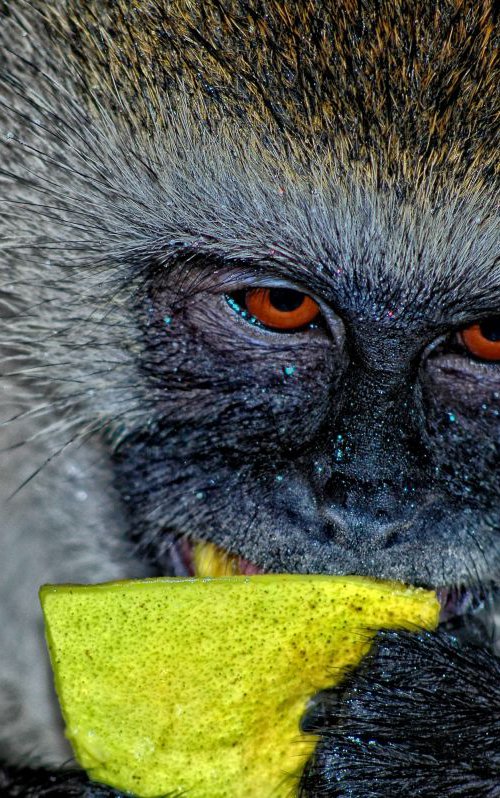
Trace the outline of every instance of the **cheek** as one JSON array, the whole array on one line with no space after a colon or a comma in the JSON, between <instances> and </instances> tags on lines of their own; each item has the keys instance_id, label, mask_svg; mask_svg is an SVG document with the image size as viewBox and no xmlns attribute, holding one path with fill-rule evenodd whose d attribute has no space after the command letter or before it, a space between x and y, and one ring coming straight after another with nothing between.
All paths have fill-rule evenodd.
<instances>
[{"instance_id":1,"label":"cheek","mask_svg":"<svg viewBox=\"0 0 500 798\"><path fill-rule=\"evenodd\" d=\"M432 443L437 476L441 478L449 492L473 503L497 503L500 489L500 402L495 383L472 378L465 373L462 380L451 377L436 370L427 394L428 420L428 430Z\"/></svg>"},{"instance_id":2,"label":"cheek","mask_svg":"<svg viewBox=\"0 0 500 798\"><path fill-rule=\"evenodd\" d=\"M151 320L145 332L146 342L141 364L151 387L155 414L165 425L182 424L189 435L189 429L205 429L213 449L235 450L238 457L247 456L249 461L259 454L277 455L277 449L289 451L303 446L311 441L327 415L332 393L340 376L331 346L320 336L281 336L271 333L256 338L246 335L244 324L220 325L205 317L203 326L195 310L165 317L157 315Z\"/></svg>"},{"instance_id":3,"label":"cheek","mask_svg":"<svg viewBox=\"0 0 500 798\"><path fill-rule=\"evenodd\" d=\"M453 432L458 439L467 438L474 442L474 448L479 455L478 449L486 443L499 445L500 441L500 368L486 370L484 374L479 374L466 370L460 371L456 368L440 368L434 367L428 369L425 382L425 395L430 423L442 433Z\"/></svg>"},{"instance_id":4,"label":"cheek","mask_svg":"<svg viewBox=\"0 0 500 798\"><path fill-rule=\"evenodd\" d=\"M324 423L329 411L335 374L334 362L326 351L315 351L311 348L306 359L295 353L288 357L281 352L271 353L261 362L253 360L250 387L243 389L239 397L241 404L241 415L247 419L250 426L253 448L279 448L285 451L292 452L311 443ZM265 428L267 441L257 438L258 427ZM237 371L242 367L234 364L232 368Z\"/></svg>"}]
</instances>

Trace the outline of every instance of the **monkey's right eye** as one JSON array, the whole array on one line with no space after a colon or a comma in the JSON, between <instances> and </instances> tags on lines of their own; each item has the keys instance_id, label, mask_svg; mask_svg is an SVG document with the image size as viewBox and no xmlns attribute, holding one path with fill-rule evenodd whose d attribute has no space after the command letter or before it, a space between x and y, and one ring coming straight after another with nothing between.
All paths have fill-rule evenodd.
<instances>
[{"instance_id":1,"label":"monkey's right eye","mask_svg":"<svg viewBox=\"0 0 500 798\"><path fill-rule=\"evenodd\" d=\"M483 360L494 361L500 362L500 316L493 316L480 323L474 324L467 328L461 331L460 336L462 342L468 351L476 357Z\"/></svg>"},{"instance_id":2,"label":"monkey's right eye","mask_svg":"<svg viewBox=\"0 0 500 798\"><path fill-rule=\"evenodd\" d=\"M306 328L320 316L320 309L318 305L311 297L295 289L276 287L274 288L255 288L238 291L226 297L230 306L251 322L273 330L287 332L295 332Z\"/></svg>"}]
</instances>

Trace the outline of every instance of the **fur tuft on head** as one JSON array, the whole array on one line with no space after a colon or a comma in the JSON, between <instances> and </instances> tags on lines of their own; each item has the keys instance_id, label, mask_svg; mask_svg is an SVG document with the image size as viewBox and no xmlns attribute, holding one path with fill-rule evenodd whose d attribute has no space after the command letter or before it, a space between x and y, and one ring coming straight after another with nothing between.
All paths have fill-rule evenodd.
<instances>
[{"instance_id":1,"label":"fur tuft on head","mask_svg":"<svg viewBox=\"0 0 500 798\"><path fill-rule=\"evenodd\" d=\"M49 386L55 409L70 413L80 431L100 429L111 408L130 419L146 397L130 389L130 374L142 342L130 314L139 282L155 259L167 264L185 251L253 262L280 261L287 269L300 262L310 273L349 264L346 281L388 285L400 281L411 305L409 290L431 294L440 283L443 251L464 296L489 295L498 290L495 196L492 186L498 130L493 123L498 82L492 4L446 0L436 8L420 3L300 3L290 9L272 0L263 14L257 2L193 3L54 2L26 4L19 0L1 21L4 136L1 145L5 202L0 215L6 276L1 297L8 341L17 341L13 371L28 369L30 386L41 376L43 395ZM100 351L106 350L106 362L96 369Z\"/></svg>"},{"instance_id":2,"label":"fur tuft on head","mask_svg":"<svg viewBox=\"0 0 500 798\"><path fill-rule=\"evenodd\" d=\"M51 23L73 41L72 53L88 90L97 90L127 105L142 126L154 126L170 98L184 92L200 120L209 125L219 118L241 120L255 131L281 131L293 141L306 141L309 145L321 140L343 165L355 161L376 162L383 175L399 171L412 179L432 167L463 176L470 169L488 176L495 167L498 142L492 124L496 109L498 80L498 38L493 1L448 0L435 4L405 0L360 3L355 0L343 0L339 3L299 2L291 6L275 0L262 4L253 0L199 3L188 0L155 0L149 4L92 0L83 5L61 0L45 11Z\"/></svg>"}]
</instances>

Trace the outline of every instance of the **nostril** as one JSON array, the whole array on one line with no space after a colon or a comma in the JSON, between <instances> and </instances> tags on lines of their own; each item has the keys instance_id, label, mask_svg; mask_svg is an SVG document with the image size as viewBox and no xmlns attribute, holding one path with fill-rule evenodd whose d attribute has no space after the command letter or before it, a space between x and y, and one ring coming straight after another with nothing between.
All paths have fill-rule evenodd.
<instances>
[{"instance_id":1,"label":"nostril","mask_svg":"<svg viewBox=\"0 0 500 798\"><path fill-rule=\"evenodd\" d=\"M368 545L380 549L387 549L401 543L412 524L401 520L388 519L377 519L373 514L357 513L340 508L324 506L324 518L326 522L325 532L339 547L352 551L358 550Z\"/></svg>"},{"instance_id":2,"label":"nostril","mask_svg":"<svg viewBox=\"0 0 500 798\"><path fill-rule=\"evenodd\" d=\"M391 518L391 513L386 508L378 507L373 507L373 515L375 519L381 523L389 522Z\"/></svg>"},{"instance_id":3,"label":"nostril","mask_svg":"<svg viewBox=\"0 0 500 798\"><path fill-rule=\"evenodd\" d=\"M387 482L371 482L352 476L335 472L328 481L324 489L324 496L326 500L346 509L355 509L361 507L368 507L371 513L381 520L385 520L391 517L398 505L397 492L393 486Z\"/></svg>"},{"instance_id":4,"label":"nostril","mask_svg":"<svg viewBox=\"0 0 500 798\"><path fill-rule=\"evenodd\" d=\"M368 541L377 549L387 549L400 544L406 539L415 522L416 508L422 504L426 494L425 487L421 485L406 489L403 482L362 479L355 475L336 470L332 473L323 488L321 500L322 513L326 523L327 534L341 547L347 550L355 550L361 546L366 546Z\"/></svg>"},{"instance_id":5,"label":"nostril","mask_svg":"<svg viewBox=\"0 0 500 798\"><path fill-rule=\"evenodd\" d=\"M416 502L421 492L413 488L409 490L401 483L397 484L392 481L369 481L347 474L336 471L330 477L323 489L323 502L337 509L370 517L375 522L382 524L389 524L402 519L409 514L413 514Z\"/></svg>"},{"instance_id":6,"label":"nostril","mask_svg":"<svg viewBox=\"0 0 500 798\"><path fill-rule=\"evenodd\" d=\"M377 549L387 549L402 543L413 525L414 519L404 515L395 513L391 515L384 511L376 512L360 509L347 509L331 504L323 504L322 514L326 523L325 530L326 535L342 548L352 551L371 546Z\"/></svg>"},{"instance_id":7,"label":"nostril","mask_svg":"<svg viewBox=\"0 0 500 798\"><path fill-rule=\"evenodd\" d=\"M386 525L383 529L383 533L384 547L387 548L400 544L406 527L399 524L394 525Z\"/></svg>"},{"instance_id":8,"label":"nostril","mask_svg":"<svg viewBox=\"0 0 500 798\"><path fill-rule=\"evenodd\" d=\"M325 499L344 507L348 505L349 495L353 493L354 483L353 485L353 480L340 474L336 473L327 482L324 489L324 495Z\"/></svg>"}]
</instances>

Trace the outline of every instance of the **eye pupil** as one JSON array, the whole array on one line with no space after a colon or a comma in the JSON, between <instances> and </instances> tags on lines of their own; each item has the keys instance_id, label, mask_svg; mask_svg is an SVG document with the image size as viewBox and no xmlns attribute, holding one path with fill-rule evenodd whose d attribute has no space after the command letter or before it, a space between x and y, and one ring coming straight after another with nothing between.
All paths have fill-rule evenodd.
<instances>
[{"instance_id":1,"label":"eye pupil","mask_svg":"<svg viewBox=\"0 0 500 798\"><path fill-rule=\"evenodd\" d=\"M480 323L480 330L483 337L490 341L495 342L500 342L500 316L494 316Z\"/></svg>"},{"instance_id":2,"label":"eye pupil","mask_svg":"<svg viewBox=\"0 0 500 798\"><path fill-rule=\"evenodd\" d=\"M284 312L292 312L298 309L304 302L304 294L301 293L292 289L282 288L271 288L269 292L269 301L272 306L279 311Z\"/></svg>"}]
</instances>

